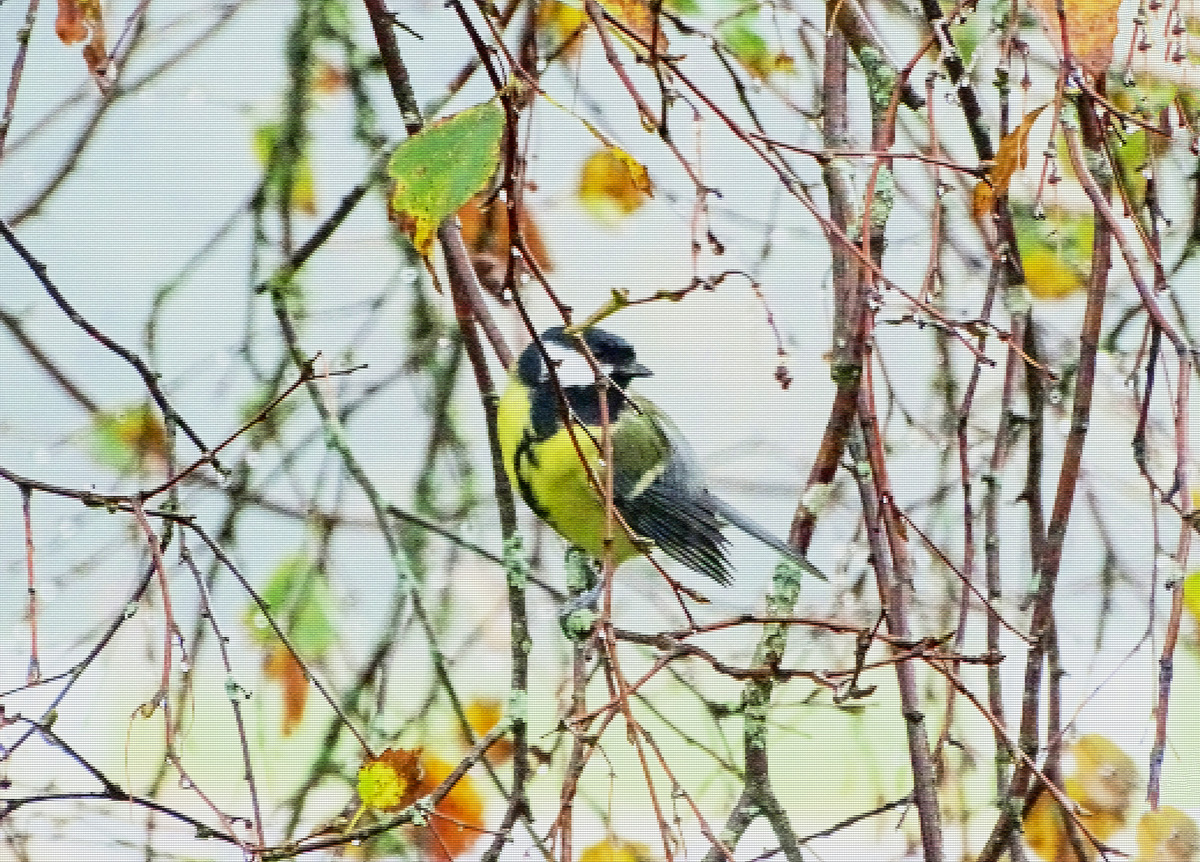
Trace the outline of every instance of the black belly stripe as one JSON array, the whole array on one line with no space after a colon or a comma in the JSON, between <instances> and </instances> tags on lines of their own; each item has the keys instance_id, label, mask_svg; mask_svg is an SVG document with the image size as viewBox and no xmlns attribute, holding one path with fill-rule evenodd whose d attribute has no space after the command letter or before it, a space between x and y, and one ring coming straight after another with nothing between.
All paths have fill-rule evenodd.
<instances>
[{"instance_id":1,"label":"black belly stripe","mask_svg":"<svg viewBox=\"0 0 1200 862\"><path fill-rule=\"evenodd\" d=\"M539 440L527 427L513 455L513 464L519 492L526 503L537 516L548 523L552 523L545 508L538 501L534 493L532 486L523 469L527 463L529 467L537 469L538 459L532 445Z\"/></svg>"}]
</instances>

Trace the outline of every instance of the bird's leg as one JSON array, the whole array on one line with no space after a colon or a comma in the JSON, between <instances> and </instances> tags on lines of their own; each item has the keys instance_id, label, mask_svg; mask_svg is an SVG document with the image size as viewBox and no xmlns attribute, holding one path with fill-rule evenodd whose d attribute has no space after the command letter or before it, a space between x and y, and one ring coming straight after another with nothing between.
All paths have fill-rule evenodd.
<instances>
[{"instance_id":1,"label":"bird's leg","mask_svg":"<svg viewBox=\"0 0 1200 862\"><path fill-rule=\"evenodd\" d=\"M567 639L575 643L582 643L589 638L599 617L599 602L603 592L604 584L594 563L584 551L573 547L567 551L565 562L569 598L559 609L559 619L560 627Z\"/></svg>"}]
</instances>

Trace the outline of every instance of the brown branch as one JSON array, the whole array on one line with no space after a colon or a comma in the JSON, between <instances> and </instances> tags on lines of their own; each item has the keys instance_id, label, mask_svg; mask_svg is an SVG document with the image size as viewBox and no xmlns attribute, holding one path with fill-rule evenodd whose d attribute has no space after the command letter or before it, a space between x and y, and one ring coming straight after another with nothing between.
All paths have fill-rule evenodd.
<instances>
[{"instance_id":1,"label":"brown branch","mask_svg":"<svg viewBox=\"0 0 1200 862\"><path fill-rule=\"evenodd\" d=\"M5 142L13 118L18 91L21 83L31 37L39 6L39 0L29 0L24 23L17 30L15 36L18 45L14 58L7 90L3 114L0 118L0 162L3 161Z\"/></svg>"},{"instance_id":2,"label":"brown branch","mask_svg":"<svg viewBox=\"0 0 1200 862\"><path fill-rule=\"evenodd\" d=\"M37 618L38 614L37 603L37 594L34 561L34 549L31 508L32 489L27 485L20 485L24 532L27 575L27 613L30 632L30 656L26 676L27 684L33 684L41 680L41 669L39 655Z\"/></svg>"},{"instance_id":3,"label":"brown branch","mask_svg":"<svg viewBox=\"0 0 1200 862\"><path fill-rule=\"evenodd\" d=\"M1184 600L1184 574L1187 570L1192 528L1200 526L1199 514L1194 508L1181 524L1174 558L1176 577L1169 586L1172 596L1171 608L1159 662L1158 696L1155 711L1155 733L1150 758L1150 773L1146 797L1152 809L1157 809L1159 801L1161 770L1166 748L1170 697L1174 666L1174 656L1178 643ZM1176 474L1173 489L1185 506L1191 503L1187 470L1189 441L1189 396L1192 362L1186 354L1180 354L1179 381L1175 410Z\"/></svg>"}]
</instances>

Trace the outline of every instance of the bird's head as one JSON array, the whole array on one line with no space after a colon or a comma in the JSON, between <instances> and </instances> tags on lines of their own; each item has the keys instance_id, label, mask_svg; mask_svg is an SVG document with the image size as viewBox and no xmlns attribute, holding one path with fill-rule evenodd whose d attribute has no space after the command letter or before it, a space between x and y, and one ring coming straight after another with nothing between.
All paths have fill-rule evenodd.
<instances>
[{"instance_id":1,"label":"bird's head","mask_svg":"<svg viewBox=\"0 0 1200 862\"><path fill-rule=\"evenodd\" d=\"M623 389L636 377L652 376L651 370L638 362L633 346L623 338L600 329L589 328L576 335L568 334L562 326L546 329L540 337L547 355L554 365L557 378L564 388L585 388L595 385L596 374L580 347L580 339L586 344L600 371ZM535 344L531 344L522 352L517 365L517 374L525 385L532 387L548 384L550 376L541 353Z\"/></svg>"}]
</instances>

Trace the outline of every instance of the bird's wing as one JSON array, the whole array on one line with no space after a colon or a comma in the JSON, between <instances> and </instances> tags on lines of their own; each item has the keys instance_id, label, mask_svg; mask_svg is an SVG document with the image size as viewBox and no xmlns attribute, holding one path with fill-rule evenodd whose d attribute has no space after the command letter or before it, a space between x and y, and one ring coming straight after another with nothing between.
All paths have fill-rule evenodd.
<instances>
[{"instance_id":1,"label":"bird's wing","mask_svg":"<svg viewBox=\"0 0 1200 862\"><path fill-rule=\"evenodd\" d=\"M615 503L630 526L683 564L726 585L732 580L732 570L727 555L728 540L720 532L729 523L785 556L819 579L828 578L802 555L745 514L706 490L695 454L681 432L653 403L634 397L635 412L629 409L614 431L614 451L619 453L614 467Z\"/></svg>"},{"instance_id":2,"label":"bird's wing","mask_svg":"<svg viewBox=\"0 0 1200 862\"><path fill-rule=\"evenodd\" d=\"M690 568L726 585L733 579L727 554L728 541L721 533L722 520L701 481L695 458L686 441L669 420L651 402L633 398L633 408L627 408L614 428L614 503L635 533L651 540L667 554Z\"/></svg>"}]
</instances>

